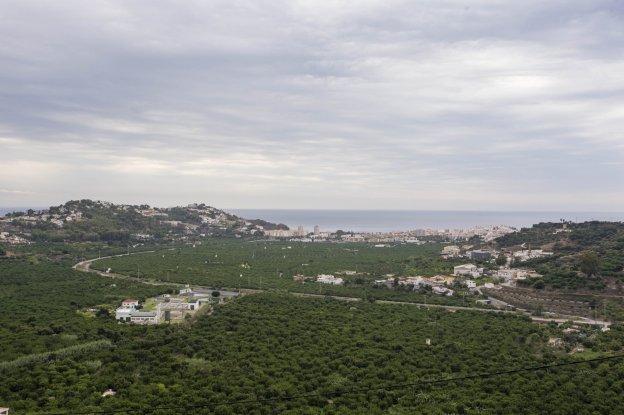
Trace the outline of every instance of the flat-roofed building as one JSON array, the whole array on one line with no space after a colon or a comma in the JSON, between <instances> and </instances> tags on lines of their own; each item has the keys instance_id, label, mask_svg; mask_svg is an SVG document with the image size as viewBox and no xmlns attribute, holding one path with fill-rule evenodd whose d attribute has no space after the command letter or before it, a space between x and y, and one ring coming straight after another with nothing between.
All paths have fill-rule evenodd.
<instances>
[{"instance_id":1,"label":"flat-roofed building","mask_svg":"<svg viewBox=\"0 0 624 415\"><path fill-rule=\"evenodd\" d=\"M465 264L459 265L454 267L454 276L466 276L477 277L481 276L483 272L483 268L479 268L473 264Z\"/></svg>"}]
</instances>

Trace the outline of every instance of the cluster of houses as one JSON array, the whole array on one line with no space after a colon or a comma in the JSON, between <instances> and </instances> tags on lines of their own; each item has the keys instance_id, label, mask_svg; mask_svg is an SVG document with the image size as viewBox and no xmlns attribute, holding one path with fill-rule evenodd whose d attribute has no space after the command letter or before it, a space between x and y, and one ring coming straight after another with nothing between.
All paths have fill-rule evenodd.
<instances>
[{"instance_id":1,"label":"cluster of houses","mask_svg":"<svg viewBox=\"0 0 624 415\"><path fill-rule=\"evenodd\" d=\"M458 246L456 245L448 245L443 247L441 254L442 258L446 259L461 258L467 258L474 261L483 262L491 261L501 253L494 250L476 249L472 249L471 245ZM545 251L541 249L521 249L519 250L507 251L502 253L507 259L507 263L509 263L513 260L520 261L525 261L552 255L554 253Z\"/></svg>"},{"instance_id":2,"label":"cluster of houses","mask_svg":"<svg viewBox=\"0 0 624 415\"><path fill-rule=\"evenodd\" d=\"M502 280L505 285L515 286L516 282L519 280L523 280L529 278L540 277L541 275L535 271L530 269L503 267L502 267L495 271L490 271L488 275ZM474 264L462 264L454 267L454 275L466 277L477 278L485 275L484 267L483 269Z\"/></svg>"},{"instance_id":3,"label":"cluster of houses","mask_svg":"<svg viewBox=\"0 0 624 415\"><path fill-rule=\"evenodd\" d=\"M493 251L488 250L476 249L472 249L472 245L465 245L461 246L453 245L448 245L442 248L441 254L442 258L446 259L459 258L467 258L475 261L479 261L484 262L492 260L497 253Z\"/></svg>"},{"instance_id":4,"label":"cluster of houses","mask_svg":"<svg viewBox=\"0 0 624 415\"><path fill-rule=\"evenodd\" d=\"M264 230L264 235L273 238L288 238L294 241L305 242L326 241L379 243L382 244L388 243L392 244L401 243L423 244L427 242L418 238L440 237L454 240L466 240L471 238L477 236L488 242L500 236L517 231L514 227L500 226L477 227L466 229L420 229L405 231L381 232L348 232L339 234L335 232L321 232L318 225L316 225L313 232L306 231L301 225L297 229L287 230L278 229L274 230Z\"/></svg>"},{"instance_id":5,"label":"cluster of houses","mask_svg":"<svg viewBox=\"0 0 624 415\"><path fill-rule=\"evenodd\" d=\"M0 242L5 243L11 245L25 244L29 244L31 242L26 239L22 237L17 235L11 234L8 232L0 232Z\"/></svg>"},{"instance_id":6,"label":"cluster of houses","mask_svg":"<svg viewBox=\"0 0 624 415\"><path fill-rule=\"evenodd\" d=\"M384 286L391 289L402 286L417 290L428 285L434 294L452 296L455 292L449 287L458 283L464 286L471 291L475 290L477 293L479 288L495 288L498 286L492 282L486 282L478 287L477 283L474 279L486 276L491 276L502 280L504 285L514 285L517 280L540 276L535 271L526 269L518 269L502 268L493 272L490 271L486 272L483 268L473 264L468 263L460 265L454 267L454 271L452 276L446 275L438 275L431 277L416 276L404 277L397 277L391 274L386 275L386 278L377 280L373 283L377 286Z\"/></svg>"},{"instance_id":7,"label":"cluster of houses","mask_svg":"<svg viewBox=\"0 0 624 415\"><path fill-rule=\"evenodd\" d=\"M374 280L374 286L392 289L400 287L416 290L429 286L434 294L449 296L454 295L454 290L449 288L457 283L464 286L469 290L478 290L478 288L494 288L498 286L492 282L485 282L478 286L476 279L481 277L488 276L500 279L504 285L515 285L517 280L540 276L534 270L502 267L495 271L487 271L483 268L471 263L454 266L453 275L437 275L432 277L418 276L399 277L392 274L385 275L383 279ZM293 281L301 283L308 281L324 284L341 285L345 283L345 279L329 274L320 274L316 276L307 276L299 274L293 276ZM357 275L356 271L342 271L335 273L341 275Z\"/></svg>"},{"instance_id":8,"label":"cluster of houses","mask_svg":"<svg viewBox=\"0 0 624 415\"><path fill-rule=\"evenodd\" d=\"M152 306L149 310L141 308L139 301L134 299L127 299L123 301L120 307L116 309L115 317L117 321L137 324L156 324L178 320L189 314L193 314L203 307L203 306L226 301L232 298L238 297L239 293L235 291L213 290L199 289L195 290L187 286L180 290L178 295L163 294L155 298Z\"/></svg>"},{"instance_id":9,"label":"cluster of houses","mask_svg":"<svg viewBox=\"0 0 624 415\"><path fill-rule=\"evenodd\" d=\"M33 224L41 222L49 222L60 228L67 222L74 222L82 220L83 216L82 212L76 209L62 206L49 211L37 211L29 210L27 213L15 216L5 216L1 221L9 222L28 223Z\"/></svg>"},{"instance_id":10,"label":"cluster of houses","mask_svg":"<svg viewBox=\"0 0 624 415\"><path fill-rule=\"evenodd\" d=\"M481 227L477 227L461 229L418 229L407 231L376 233L372 233L356 234L352 236L358 236L357 240L350 238L353 241L386 242L425 243L418 238L440 237L454 240L467 240L475 236L477 236L488 242L500 236L518 231L514 228L505 226L493 226ZM348 236L344 234L343 239Z\"/></svg>"},{"instance_id":11,"label":"cluster of houses","mask_svg":"<svg viewBox=\"0 0 624 415\"><path fill-rule=\"evenodd\" d=\"M385 279L375 280L374 285L379 286L384 286L391 289L398 286L402 286L417 290L426 286L431 287L433 293L440 295L451 296L454 294L454 290L447 287L447 285L453 284L455 280L453 276L439 275L431 277L416 276L412 277L396 277L390 274L387 274Z\"/></svg>"}]
</instances>

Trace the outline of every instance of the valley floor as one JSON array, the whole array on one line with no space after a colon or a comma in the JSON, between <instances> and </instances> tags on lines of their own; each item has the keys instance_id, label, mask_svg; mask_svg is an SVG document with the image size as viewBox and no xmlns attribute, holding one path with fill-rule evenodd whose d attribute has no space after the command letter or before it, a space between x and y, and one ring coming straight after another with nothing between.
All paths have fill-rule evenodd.
<instances>
[{"instance_id":1,"label":"valley floor","mask_svg":"<svg viewBox=\"0 0 624 415\"><path fill-rule=\"evenodd\" d=\"M624 404L624 361L619 359L593 361L579 365L566 365L588 359L618 356L624 345L624 327L615 323L607 333L588 325L534 324L527 316L459 304L440 304L440 298L429 296L374 298L348 295L349 291L291 292L277 276L273 265L259 270L258 274L276 286L240 289L248 295L215 307L211 315L198 316L194 321L173 325L136 326L116 323L109 310L126 298L145 299L179 290L186 282L151 271L162 265L153 259L169 260L169 274L182 264L194 281L226 282L225 274L219 274L222 264L209 265L206 252L199 257L213 280L205 279L208 272L193 268L198 260L168 250L76 264L71 257L56 259L40 254L0 260L0 375L0 406L11 407L11 414L137 413L142 414L337 414L489 413L616 414ZM136 267L136 259L140 259L141 276L123 272ZM362 258L360 262L372 267L391 266ZM526 369L564 364L547 369L531 370ZM506 372L495 376L479 376L491 372ZM439 303L419 302L419 297ZM448 378L463 378L448 384Z\"/></svg>"}]
</instances>

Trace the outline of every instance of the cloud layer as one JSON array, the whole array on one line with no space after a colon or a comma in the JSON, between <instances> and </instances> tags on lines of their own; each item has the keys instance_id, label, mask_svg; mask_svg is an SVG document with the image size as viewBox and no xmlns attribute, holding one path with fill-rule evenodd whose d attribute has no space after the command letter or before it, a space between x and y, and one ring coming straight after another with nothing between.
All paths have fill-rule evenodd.
<instances>
[{"instance_id":1,"label":"cloud layer","mask_svg":"<svg viewBox=\"0 0 624 415\"><path fill-rule=\"evenodd\" d=\"M392 1L208 1L77 1L51 2L8 0L3 2L0 29L0 205L43 205L81 197L165 205L202 201L224 207L578 210L624 210L624 8L620 1L528 1L524 2Z\"/></svg>"}]
</instances>

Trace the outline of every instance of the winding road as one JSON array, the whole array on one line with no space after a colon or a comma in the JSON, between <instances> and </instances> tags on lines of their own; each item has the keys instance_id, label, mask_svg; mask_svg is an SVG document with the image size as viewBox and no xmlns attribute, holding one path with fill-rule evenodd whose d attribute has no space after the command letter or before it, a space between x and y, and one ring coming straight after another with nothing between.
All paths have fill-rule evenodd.
<instances>
[{"instance_id":1,"label":"winding road","mask_svg":"<svg viewBox=\"0 0 624 415\"><path fill-rule=\"evenodd\" d=\"M552 322L559 323L572 322L576 324L591 325L598 325L604 328L608 328L612 323L608 321L591 319L579 316L551 317L537 316L531 315L527 310L504 310L492 308L483 308L420 303L386 300L375 300L374 302L378 304L387 304L415 306L421 308L431 308L444 309L452 312L461 311L471 311L502 314L513 314L526 316L536 323L548 323ZM72 267L75 270L83 272L92 273L102 276L117 279L122 279L150 285L176 287L185 287L186 284L170 282L134 277L117 273L105 272L91 268L92 263L99 260L132 255L137 255L157 252L154 250L120 254L96 258L79 262ZM362 301L362 298L341 296L330 296L319 294L304 293L288 291L288 293L296 297L319 298L330 298L341 301L356 302ZM261 293L267 290L255 289L240 289L241 294L252 294ZM194 288L201 289L212 289L208 287L195 285Z\"/></svg>"}]
</instances>

